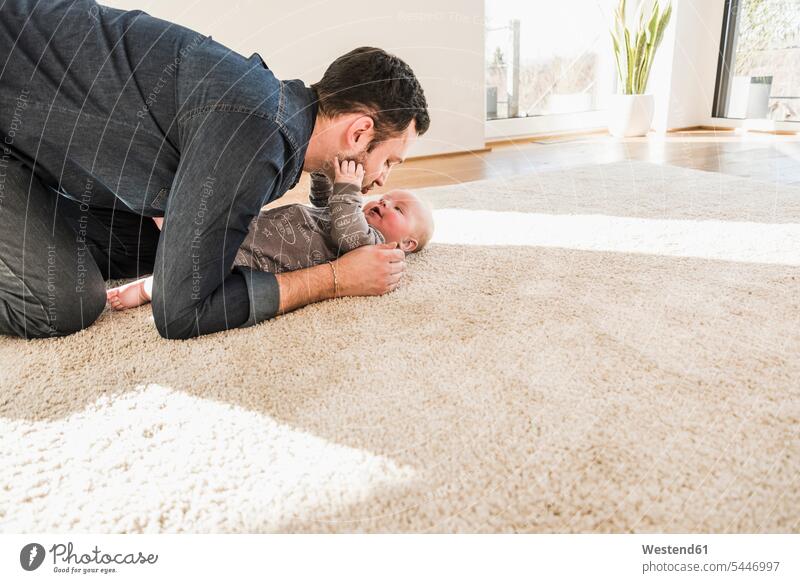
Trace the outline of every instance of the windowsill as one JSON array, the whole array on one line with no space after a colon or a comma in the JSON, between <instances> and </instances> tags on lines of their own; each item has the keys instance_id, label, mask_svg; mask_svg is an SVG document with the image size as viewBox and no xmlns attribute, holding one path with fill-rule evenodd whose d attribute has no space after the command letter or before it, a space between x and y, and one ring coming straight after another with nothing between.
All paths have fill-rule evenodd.
<instances>
[{"instance_id":1,"label":"windowsill","mask_svg":"<svg viewBox=\"0 0 800 583\"><path fill-rule=\"evenodd\" d=\"M707 119L703 125L726 128L739 128L747 130L771 132L800 132L800 122L792 121L781 121L762 119L746 119L726 118L712 117Z\"/></svg>"},{"instance_id":2,"label":"windowsill","mask_svg":"<svg viewBox=\"0 0 800 583\"><path fill-rule=\"evenodd\" d=\"M538 134L549 134L582 130L588 131L605 127L607 126L608 115L606 111L592 111L588 112L559 114L519 118L486 120L485 138L487 142L528 136Z\"/></svg>"}]
</instances>

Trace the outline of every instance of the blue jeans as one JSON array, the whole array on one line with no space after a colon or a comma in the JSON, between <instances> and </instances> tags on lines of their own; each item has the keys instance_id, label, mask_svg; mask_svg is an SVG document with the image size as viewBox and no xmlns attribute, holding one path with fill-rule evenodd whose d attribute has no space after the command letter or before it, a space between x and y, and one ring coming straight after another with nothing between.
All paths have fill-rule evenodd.
<instances>
[{"instance_id":1,"label":"blue jeans","mask_svg":"<svg viewBox=\"0 0 800 583\"><path fill-rule=\"evenodd\" d=\"M151 219L122 209L91 207L61 196L44 185L22 162L7 154L0 153L0 248L3 252L0 256L0 333L29 338L37 338L69 334L84 328L93 322L103 310L106 302L104 279L138 277L152 272L160 233Z\"/></svg>"}]
</instances>

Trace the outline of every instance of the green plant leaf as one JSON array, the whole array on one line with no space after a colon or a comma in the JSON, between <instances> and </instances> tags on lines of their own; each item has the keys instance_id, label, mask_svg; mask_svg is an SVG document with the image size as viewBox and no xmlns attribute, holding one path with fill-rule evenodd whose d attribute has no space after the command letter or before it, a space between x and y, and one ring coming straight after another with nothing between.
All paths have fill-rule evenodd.
<instances>
[{"instance_id":1,"label":"green plant leaf","mask_svg":"<svg viewBox=\"0 0 800 583\"><path fill-rule=\"evenodd\" d=\"M615 32L612 29L611 34L617 71L620 81L623 85L625 79L622 70L620 62L620 47L619 40Z\"/></svg>"},{"instance_id":2,"label":"green plant leaf","mask_svg":"<svg viewBox=\"0 0 800 583\"><path fill-rule=\"evenodd\" d=\"M632 91L633 58L633 49L630 42L630 32L626 26L624 33L626 52L626 66L625 91L626 94L630 94Z\"/></svg>"},{"instance_id":3,"label":"green plant leaf","mask_svg":"<svg viewBox=\"0 0 800 583\"><path fill-rule=\"evenodd\" d=\"M646 91L650 72L656 52L663 38L664 32L670 20L672 9L671 0L662 8L659 0L653 0L649 15L645 7L646 2L637 2L638 22L635 35L626 22L626 0L620 0L614 14L614 27L610 31L617 69L625 94L642 93ZM624 58L622 47L624 43ZM621 58L625 59L624 66Z\"/></svg>"},{"instance_id":4,"label":"green plant leaf","mask_svg":"<svg viewBox=\"0 0 800 583\"><path fill-rule=\"evenodd\" d=\"M645 35L642 33L637 34L637 40L635 52L634 72L633 83L633 93L641 93L640 89L642 73L644 68L645 60L647 55Z\"/></svg>"},{"instance_id":5,"label":"green plant leaf","mask_svg":"<svg viewBox=\"0 0 800 583\"><path fill-rule=\"evenodd\" d=\"M648 45L652 45L655 39L659 23L659 5L657 1L654 6L653 13L646 27L647 39Z\"/></svg>"},{"instance_id":6,"label":"green plant leaf","mask_svg":"<svg viewBox=\"0 0 800 583\"><path fill-rule=\"evenodd\" d=\"M672 11L672 6L671 1L665 9L659 22L658 30L656 38L655 48L657 48L661 41L665 30L670 20L671 15Z\"/></svg>"},{"instance_id":7,"label":"green plant leaf","mask_svg":"<svg viewBox=\"0 0 800 583\"><path fill-rule=\"evenodd\" d=\"M670 19L672 5L669 3L662 14L658 24L654 42L651 48L643 79L643 91L645 90L650 73L651 68L655 57L655 53L663 38L664 32Z\"/></svg>"}]
</instances>

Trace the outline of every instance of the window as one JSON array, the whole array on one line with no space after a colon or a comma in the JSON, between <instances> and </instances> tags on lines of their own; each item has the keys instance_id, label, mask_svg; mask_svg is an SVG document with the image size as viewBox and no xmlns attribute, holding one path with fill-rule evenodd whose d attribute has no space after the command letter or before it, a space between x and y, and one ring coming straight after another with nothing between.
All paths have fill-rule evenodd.
<instances>
[{"instance_id":1,"label":"window","mask_svg":"<svg viewBox=\"0 0 800 583\"><path fill-rule=\"evenodd\" d=\"M487 120L498 120L581 113L601 110L606 107L606 96L614 91L615 76L609 29L614 8L618 0L503 0L487 0L486 52Z\"/></svg>"},{"instance_id":2,"label":"window","mask_svg":"<svg viewBox=\"0 0 800 583\"><path fill-rule=\"evenodd\" d=\"M800 0L726 0L720 60L718 67L714 111L716 117L747 119L767 119L777 121L800 121L800 24Z\"/></svg>"}]
</instances>

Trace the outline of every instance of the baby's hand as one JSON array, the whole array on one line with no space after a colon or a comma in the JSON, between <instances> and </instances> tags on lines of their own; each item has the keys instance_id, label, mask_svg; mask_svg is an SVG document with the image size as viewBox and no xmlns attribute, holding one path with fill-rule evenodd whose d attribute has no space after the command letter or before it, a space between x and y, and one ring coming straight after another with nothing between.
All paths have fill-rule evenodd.
<instances>
[{"instance_id":1,"label":"baby's hand","mask_svg":"<svg viewBox=\"0 0 800 583\"><path fill-rule=\"evenodd\" d=\"M335 178L334 182L339 183L348 183L353 184L361 188L364 176L364 170L362 164L345 160L340 163L337 155L335 158Z\"/></svg>"}]
</instances>

